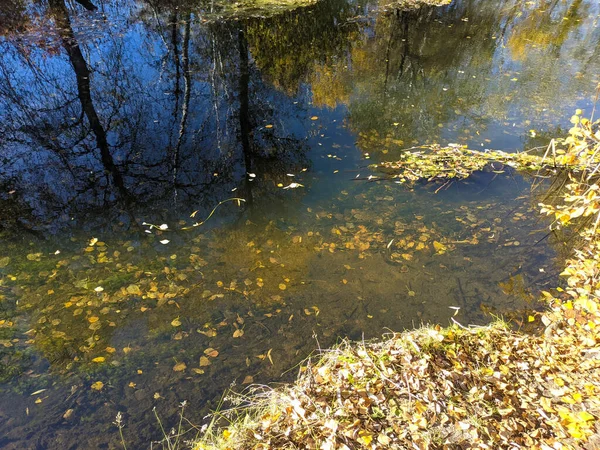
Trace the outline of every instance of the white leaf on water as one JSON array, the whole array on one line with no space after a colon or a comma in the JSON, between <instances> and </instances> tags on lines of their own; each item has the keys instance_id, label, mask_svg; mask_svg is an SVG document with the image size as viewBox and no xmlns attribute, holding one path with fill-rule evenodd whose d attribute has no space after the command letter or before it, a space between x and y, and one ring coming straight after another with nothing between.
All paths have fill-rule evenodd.
<instances>
[{"instance_id":1,"label":"white leaf on water","mask_svg":"<svg viewBox=\"0 0 600 450\"><path fill-rule=\"evenodd\" d=\"M300 187L305 187L302 184L293 182L295 183L292 183L287 186L283 187L283 189L294 189Z\"/></svg>"}]
</instances>

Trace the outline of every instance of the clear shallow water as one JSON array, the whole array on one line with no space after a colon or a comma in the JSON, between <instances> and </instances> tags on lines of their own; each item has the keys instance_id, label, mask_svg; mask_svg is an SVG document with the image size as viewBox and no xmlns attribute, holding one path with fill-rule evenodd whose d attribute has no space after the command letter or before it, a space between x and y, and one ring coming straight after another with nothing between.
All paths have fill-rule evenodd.
<instances>
[{"instance_id":1,"label":"clear shallow water","mask_svg":"<svg viewBox=\"0 0 600 450\"><path fill-rule=\"evenodd\" d=\"M513 174L484 173L435 193L439 185L408 187L355 180L369 176L368 163L397 156L404 148L431 142L461 142L473 147L516 151L542 145L568 125L568 117L577 106L591 112L591 98L598 80L598 5L591 1L553 2L457 1L445 8L401 12L385 5L332 1L263 17L232 17L231 11L169 3L104 2L96 12L55 0L44 6L13 2L1 12L0 105L0 238L0 355L1 359L0 444L3 448L113 448L119 444L114 415L124 412L126 440L136 449L161 436L151 408L172 425L180 401L189 401L188 418L197 424L231 383L285 381L294 377L293 367L319 345L328 347L340 337L369 338L424 322L447 324L453 314L462 323L486 323L494 313L518 316L540 289L556 280L561 245L545 239L547 225L534 214L540 191L531 194L530 181ZM205 225L183 231L232 196L246 201L223 203ZM144 222L168 225L168 230L145 233ZM302 187L282 189L295 182Z\"/></svg>"}]
</instances>

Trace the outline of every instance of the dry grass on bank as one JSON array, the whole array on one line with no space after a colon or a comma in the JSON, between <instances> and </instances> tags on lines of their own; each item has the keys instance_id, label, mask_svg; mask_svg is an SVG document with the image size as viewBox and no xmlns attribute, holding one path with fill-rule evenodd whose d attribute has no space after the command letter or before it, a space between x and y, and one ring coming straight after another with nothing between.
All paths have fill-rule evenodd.
<instances>
[{"instance_id":1,"label":"dry grass on bank","mask_svg":"<svg viewBox=\"0 0 600 450\"><path fill-rule=\"evenodd\" d=\"M305 448L338 449L369 448L520 448L535 449L578 448L596 434L595 419L600 413L600 403L597 396L600 385L600 370L594 332L577 337L565 331L564 320L552 321L545 335L537 336L512 331L500 321L486 327L464 328L457 325L447 328L423 328L386 337L382 342L364 343L344 343L337 348L324 353L316 364L307 366L294 385L284 389L267 391L240 399L246 403L230 411L233 425L204 438L195 449L266 449Z\"/></svg>"}]
</instances>

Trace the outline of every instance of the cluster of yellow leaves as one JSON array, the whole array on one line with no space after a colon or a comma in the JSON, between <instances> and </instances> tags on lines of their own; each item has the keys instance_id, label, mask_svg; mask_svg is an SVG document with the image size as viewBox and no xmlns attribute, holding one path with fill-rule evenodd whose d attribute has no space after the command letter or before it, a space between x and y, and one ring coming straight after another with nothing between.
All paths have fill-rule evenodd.
<instances>
[{"instance_id":1,"label":"cluster of yellow leaves","mask_svg":"<svg viewBox=\"0 0 600 450\"><path fill-rule=\"evenodd\" d=\"M236 449L299 448L349 449L354 448L470 448L517 448L539 449L576 447L594 433L594 425L600 411L597 393L600 380L600 368L597 361L581 364L579 347L575 348L573 340L563 335L552 337L516 333L501 324L466 329L458 326L447 328L424 328L396 335L380 343L356 344L345 342L337 349L327 351L316 364L305 369L293 387L285 390L276 390L260 406L264 412L248 429L237 431Z\"/></svg>"},{"instance_id":2,"label":"cluster of yellow leaves","mask_svg":"<svg viewBox=\"0 0 600 450\"><path fill-rule=\"evenodd\" d=\"M600 216L600 204L598 180L598 169L600 165L600 119L593 123L588 119L581 117L582 111L578 109L571 119L572 127L567 138L553 140L550 144L546 156L548 160L552 159L556 166L569 168L568 174L570 182L560 194L564 203L559 205L545 204L540 204L542 213L554 216L556 223L566 225L572 221L581 217ZM598 218L593 231L598 225Z\"/></svg>"},{"instance_id":3,"label":"cluster of yellow leaves","mask_svg":"<svg viewBox=\"0 0 600 450\"><path fill-rule=\"evenodd\" d=\"M436 145L423 147L425 151L403 152L399 160L391 162L383 162L369 166L372 169L384 173L386 178L401 183L413 183L420 180L448 182L453 179L466 179L473 173L489 167L495 172L502 172L502 165L495 166L491 163L497 162L520 169L537 170L543 167L543 158L525 153L508 153L500 151L494 151L482 152L470 150L460 145L452 144L447 147L441 147Z\"/></svg>"},{"instance_id":4,"label":"cluster of yellow leaves","mask_svg":"<svg viewBox=\"0 0 600 450\"><path fill-rule=\"evenodd\" d=\"M381 232L371 232L363 225L355 226L349 223L349 225L334 227L331 230L331 242L322 242L320 248L328 251L332 253L339 249L353 250L357 250L361 259L365 257L365 253L374 243L383 243L384 239Z\"/></svg>"}]
</instances>

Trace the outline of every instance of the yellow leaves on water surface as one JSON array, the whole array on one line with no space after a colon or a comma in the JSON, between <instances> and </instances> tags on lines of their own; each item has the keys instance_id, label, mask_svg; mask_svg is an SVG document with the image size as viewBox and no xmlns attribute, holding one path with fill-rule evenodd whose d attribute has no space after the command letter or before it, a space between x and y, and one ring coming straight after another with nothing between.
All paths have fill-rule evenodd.
<instances>
[{"instance_id":1,"label":"yellow leaves on water surface","mask_svg":"<svg viewBox=\"0 0 600 450\"><path fill-rule=\"evenodd\" d=\"M91 389L99 391L103 389L104 385L105 384L101 381L96 381L91 385Z\"/></svg>"},{"instance_id":2,"label":"yellow leaves on water surface","mask_svg":"<svg viewBox=\"0 0 600 450\"><path fill-rule=\"evenodd\" d=\"M286 290L287 288L286 284L282 283L281 282L278 286L280 290Z\"/></svg>"},{"instance_id":3,"label":"yellow leaves on water surface","mask_svg":"<svg viewBox=\"0 0 600 450\"><path fill-rule=\"evenodd\" d=\"M171 321L171 325L174 327L178 327L182 324L179 318L179 316Z\"/></svg>"},{"instance_id":4,"label":"yellow leaves on water surface","mask_svg":"<svg viewBox=\"0 0 600 450\"><path fill-rule=\"evenodd\" d=\"M91 323L94 323L98 321L99 319L99 317L95 316L91 316L90 318L89 316L87 320Z\"/></svg>"},{"instance_id":5,"label":"yellow leaves on water surface","mask_svg":"<svg viewBox=\"0 0 600 450\"><path fill-rule=\"evenodd\" d=\"M179 362L173 366L173 371L178 372L185 371L185 370L187 367L187 365L183 362Z\"/></svg>"},{"instance_id":6,"label":"yellow leaves on water surface","mask_svg":"<svg viewBox=\"0 0 600 450\"><path fill-rule=\"evenodd\" d=\"M101 356L97 357L96 357L92 359L92 362L99 363L100 363L105 361L105 357Z\"/></svg>"}]
</instances>

